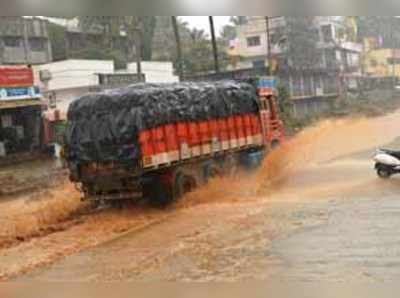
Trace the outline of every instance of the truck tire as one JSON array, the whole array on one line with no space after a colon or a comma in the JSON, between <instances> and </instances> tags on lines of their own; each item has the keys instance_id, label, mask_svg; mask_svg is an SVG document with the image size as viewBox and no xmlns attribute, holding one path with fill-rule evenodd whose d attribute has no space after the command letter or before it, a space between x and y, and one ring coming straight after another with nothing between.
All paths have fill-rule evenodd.
<instances>
[{"instance_id":1,"label":"truck tire","mask_svg":"<svg viewBox=\"0 0 400 298\"><path fill-rule=\"evenodd\" d=\"M275 140L273 141L272 141L271 145L271 149L274 150L278 149L281 145L280 141L279 140Z\"/></svg>"},{"instance_id":2,"label":"truck tire","mask_svg":"<svg viewBox=\"0 0 400 298\"><path fill-rule=\"evenodd\" d=\"M221 167L215 164L211 163L211 164L206 165L204 169L204 180L206 184L210 179L212 179L217 177L221 177L223 174Z\"/></svg>"},{"instance_id":3,"label":"truck tire","mask_svg":"<svg viewBox=\"0 0 400 298\"><path fill-rule=\"evenodd\" d=\"M149 200L150 204L156 207L164 207L168 205L174 201L173 191L172 187L163 181L162 177L154 177L152 183L148 183L143 186L143 194L146 199Z\"/></svg>"},{"instance_id":4,"label":"truck tire","mask_svg":"<svg viewBox=\"0 0 400 298\"><path fill-rule=\"evenodd\" d=\"M192 191L196 188L196 182L194 178L187 175L181 174L183 173L178 173L175 177L174 196L174 200L176 200L180 199L186 194Z\"/></svg>"},{"instance_id":5,"label":"truck tire","mask_svg":"<svg viewBox=\"0 0 400 298\"><path fill-rule=\"evenodd\" d=\"M229 177L232 177L236 175L238 171L239 165L238 161L238 157L234 155L230 155L224 160L223 169L223 174Z\"/></svg>"}]
</instances>

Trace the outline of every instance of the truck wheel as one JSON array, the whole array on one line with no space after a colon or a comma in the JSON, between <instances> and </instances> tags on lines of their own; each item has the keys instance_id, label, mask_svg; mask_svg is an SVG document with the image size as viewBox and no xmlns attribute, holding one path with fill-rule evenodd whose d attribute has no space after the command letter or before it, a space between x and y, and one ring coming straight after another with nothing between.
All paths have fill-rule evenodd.
<instances>
[{"instance_id":1,"label":"truck wheel","mask_svg":"<svg viewBox=\"0 0 400 298\"><path fill-rule=\"evenodd\" d=\"M149 183L145 185L143 191L145 198L149 200L150 204L156 207L164 207L168 205L174 201L172 187L168 185L159 177L158 177L153 180L153 183Z\"/></svg>"},{"instance_id":2,"label":"truck wheel","mask_svg":"<svg viewBox=\"0 0 400 298\"><path fill-rule=\"evenodd\" d=\"M204 170L204 181L207 183L210 179L223 176L222 175L222 171L220 167L214 164L210 164L206 166Z\"/></svg>"},{"instance_id":3,"label":"truck wheel","mask_svg":"<svg viewBox=\"0 0 400 298\"><path fill-rule=\"evenodd\" d=\"M271 149L274 150L278 149L280 146L281 145L279 141L278 140L274 140L271 144Z\"/></svg>"},{"instance_id":4,"label":"truck wheel","mask_svg":"<svg viewBox=\"0 0 400 298\"><path fill-rule=\"evenodd\" d=\"M237 173L239 169L239 164L238 157L232 155L226 158L224 165L224 174L229 177L234 177Z\"/></svg>"},{"instance_id":5,"label":"truck wheel","mask_svg":"<svg viewBox=\"0 0 400 298\"><path fill-rule=\"evenodd\" d=\"M190 192L194 190L196 187L196 183L195 179L189 176L182 174L177 174L175 180L175 186L174 199L176 200L182 198L185 194Z\"/></svg>"}]
</instances>

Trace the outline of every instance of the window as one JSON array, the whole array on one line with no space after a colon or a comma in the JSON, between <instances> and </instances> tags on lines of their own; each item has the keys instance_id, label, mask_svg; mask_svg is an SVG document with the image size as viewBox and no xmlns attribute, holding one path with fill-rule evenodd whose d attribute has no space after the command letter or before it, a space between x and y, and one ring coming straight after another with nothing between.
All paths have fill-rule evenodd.
<instances>
[{"instance_id":1,"label":"window","mask_svg":"<svg viewBox=\"0 0 400 298\"><path fill-rule=\"evenodd\" d=\"M265 60L257 60L252 62L253 68L263 68L267 65L265 65Z\"/></svg>"},{"instance_id":2,"label":"window","mask_svg":"<svg viewBox=\"0 0 400 298\"><path fill-rule=\"evenodd\" d=\"M400 58L388 58L387 61L388 64L392 65L396 64L400 64Z\"/></svg>"},{"instance_id":3,"label":"window","mask_svg":"<svg viewBox=\"0 0 400 298\"><path fill-rule=\"evenodd\" d=\"M8 36L3 38L5 47L21 47L22 43L22 38L18 37L14 37Z\"/></svg>"},{"instance_id":4,"label":"window","mask_svg":"<svg viewBox=\"0 0 400 298\"><path fill-rule=\"evenodd\" d=\"M247 45L248 47L252 47L259 46L261 43L260 36L251 36L253 37L248 37L247 40Z\"/></svg>"},{"instance_id":5,"label":"window","mask_svg":"<svg viewBox=\"0 0 400 298\"><path fill-rule=\"evenodd\" d=\"M1 116L1 127L3 128L7 128L12 127L13 123L11 115L7 114Z\"/></svg>"},{"instance_id":6,"label":"window","mask_svg":"<svg viewBox=\"0 0 400 298\"><path fill-rule=\"evenodd\" d=\"M320 29L322 29L323 41L325 42L329 42L333 41L333 35L332 26L330 25L325 25Z\"/></svg>"},{"instance_id":7,"label":"window","mask_svg":"<svg viewBox=\"0 0 400 298\"><path fill-rule=\"evenodd\" d=\"M370 59L370 66L373 67L377 67L378 65L377 61L374 59Z\"/></svg>"},{"instance_id":8,"label":"window","mask_svg":"<svg viewBox=\"0 0 400 298\"><path fill-rule=\"evenodd\" d=\"M44 51L45 47L45 43L44 39L40 38L30 38L29 41L30 49L33 51Z\"/></svg>"}]
</instances>

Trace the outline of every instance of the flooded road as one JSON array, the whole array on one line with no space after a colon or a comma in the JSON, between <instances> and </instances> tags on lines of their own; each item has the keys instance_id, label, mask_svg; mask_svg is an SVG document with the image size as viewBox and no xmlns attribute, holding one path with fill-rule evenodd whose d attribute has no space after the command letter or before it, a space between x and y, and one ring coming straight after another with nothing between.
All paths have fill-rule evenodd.
<instances>
[{"instance_id":1,"label":"flooded road","mask_svg":"<svg viewBox=\"0 0 400 298\"><path fill-rule=\"evenodd\" d=\"M234 179L221 179L213 181L207 187L198 190L167 210L156 210L145 207L136 207L131 210L115 211L81 217L79 222L64 230L13 247L0 250L0 274L22 280L63 281L213 281L261 280L296 281L396 280L400 274L400 237L397 232L400 222L400 202L398 198L400 178L395 177L387 181L379 180L374 172L371 157L377 146L400 148L398 137L400 113L378 118L324 121L300 134L269 156L259 173ZM8 274L12 266L14 274Z\"/></svg>"}]
</instances>

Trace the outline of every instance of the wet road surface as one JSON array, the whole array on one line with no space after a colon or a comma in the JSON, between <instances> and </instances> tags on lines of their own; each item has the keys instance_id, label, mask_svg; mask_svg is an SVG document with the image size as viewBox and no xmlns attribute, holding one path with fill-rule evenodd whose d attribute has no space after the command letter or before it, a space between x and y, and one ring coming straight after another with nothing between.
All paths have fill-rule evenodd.
<instances>
[{"instance_id":1,"label":"wet road surface","mask_svg":"<svg viewBox=\"0 0 400 298\"><path fill-rule=\"evenodd\" d=\"M282 180L271 184L256 193L249 182L272 176L261 173L257 176L245 178L242 183L236 181L231 187L223 184L220 191L229 190L231 194L230 198L218 197L216 190L204 189L187 198L188 206L166 211L168 216L141 229L136 229L97 246L69 256L48 266L44 266L22 276L17 280L64 281L226 281L249 280L304 281L337 281L360 280L385 281L398 279L400 272L400 237L398 231L400 224L400 202L398 198L400 179L396 177L386 181L377 178L370 159L377 146L386 145L392 148L400 148L400 142L397 138L399 113L384 117L359 121L326 123L300 136L291 145L290 152L286 151L275 157L282 160L268 164L269 169L276 164L283 164L284 157L291 156L284 163L289 170L280 172Z\"/></svg>"}]
</instances>

